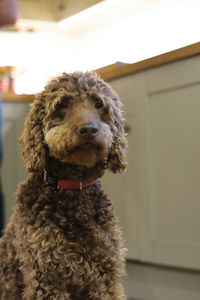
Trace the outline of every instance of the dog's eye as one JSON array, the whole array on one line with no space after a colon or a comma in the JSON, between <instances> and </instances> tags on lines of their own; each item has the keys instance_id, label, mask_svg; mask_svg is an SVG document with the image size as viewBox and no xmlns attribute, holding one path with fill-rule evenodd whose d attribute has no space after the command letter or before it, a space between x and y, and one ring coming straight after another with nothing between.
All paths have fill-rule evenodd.
<instances>
[{"instance_id":1,"label":"dog's eye","mask_svg":"<svg viewBox=\"0 0 200 300\"><path fill-rule=\"evenodd\" d=\"M54 88L50 91L53 92L57 91L57 88Z\"/></svg>"},{"instance_id":2,"label":"dog's eye","mask_svg":"<svg viewBox=\"0 0 200 300\"><path fill-rule=\"evenodd\" d=\"M95 103L95 107L98 109L99 109L103 108L104 104L103 106L103 101L102 100L98 98L94 98Z\"/></svg>"},{"instance_id":3,"label":"dog's eye","mask_svg":"<svg viewBox=\"0 0 200 300\"><path fill-rule=\"evenodd\" d=\"M60 110L61 109L67 108L68 104L69 103L63 101L61 102L56 105L56 109Z\"/></svg>"},{"instance_id":4,"label":"dog's eye","mask_svg":"<svg viewBox=\"0 0 200 300\"><path fill-rule=\"evenodd\" d=\"M100 102L97 102L95 105L95 106L97 109L101 109L103 106L104 105Z\"/></svg>"},{"instance_id":5,"label":"dog's eye","mask_svg":"<svg viewBox=\"0 0 200 300\"><path fill-rule=\"evenodd\" d=\"M69 102L69 98L65 96L64 97L63 96L61 100L56 106L56 110L64 109L68 107Z\"/></svg>"}]
</instances>

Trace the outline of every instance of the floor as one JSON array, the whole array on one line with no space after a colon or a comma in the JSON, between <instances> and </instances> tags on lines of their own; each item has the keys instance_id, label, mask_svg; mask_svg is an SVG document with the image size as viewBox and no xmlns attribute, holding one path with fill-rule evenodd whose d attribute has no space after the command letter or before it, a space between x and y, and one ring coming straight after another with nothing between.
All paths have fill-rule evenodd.
<instances>
[{"instance_id":1,"label":"floor","mask_svg":"<svg viewBox=\"0 0 200 300\"><path fill-rule=\"evenodd\" d=\"M127 265L127 271L128 275L124 282L124 286L126 294L129 300L195 300L200 300L200 271L196 272L170 269L171 268L158 267L150 265L141 264L134 262L128 262Z\"/></svg>"}]
</instances>

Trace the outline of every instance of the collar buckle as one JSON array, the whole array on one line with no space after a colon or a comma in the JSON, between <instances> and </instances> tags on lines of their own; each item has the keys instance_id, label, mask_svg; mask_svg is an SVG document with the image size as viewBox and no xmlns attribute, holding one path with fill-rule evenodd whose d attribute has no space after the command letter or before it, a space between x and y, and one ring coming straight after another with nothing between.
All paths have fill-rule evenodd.
<instances>
[{"instance_id":1,"label":"collar buckle","mask_svg":"<svg viewBox=\"0 0 200 300\"><path fill-rule=\"evenodd\" d=\"M49 184L51 186L56 189L57 189L57 187L58 179L55 177L49 174L50 173L45 170L44 171L44 181L47 181Z\"/></svg>"}]
</instances>

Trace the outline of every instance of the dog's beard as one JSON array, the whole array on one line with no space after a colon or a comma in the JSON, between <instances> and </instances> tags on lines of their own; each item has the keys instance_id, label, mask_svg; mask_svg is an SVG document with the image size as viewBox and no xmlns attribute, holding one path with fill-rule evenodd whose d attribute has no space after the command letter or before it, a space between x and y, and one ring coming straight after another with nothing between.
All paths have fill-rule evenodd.
<instances>
[{"instance_id":1,"label":"dog's beard","mask_svg":"<svg viewBox=\"0 0 200 300\"><path fill-rule=\"evenodd\" d=\"M58 151L58 149L52 148L49 147L49 152L51 157L54 157L60 161L64 163L70 163L82 166L91 167L93 167L97 162L101 161L105 161L108 153L108 149L103 148L103 147L92 144L81 144L83 145L74 146L74 147L70 149L66 147L65 150L62 150Z\"/></svg>"},{"instance_id":2,"label":"dog's beard","mask_svg":"<svg viewBox=\"0 0 200 300\"><path fill-rule=\"evenodd\" d=\"M68 145L64 143L56 143L56 139L54 142L51 142L47 143L49 150L49 152L50 156L55 158L64 163L70 163L82 166L91 167L93 167L97 162L102 161L104 162L106 160L108 153L110 144L108 145L97 143L85 143L72 145L72 144Z\"/></svg>"},{"instance_id":3,"label":"dog's beard","mask_svg":"<svg viewBox=\"0 0 200 300\"><path fill-rule=\"evenodd\" d=\"M102 147L92 144L84 144L80 145L67 152L66 158L65 162L68 162L76 164L82 166L91 167L95 165L98 161L104 161L107 155L107 150Z\"/></svg>"},{"instance_id":4,"label":"dog's beard","mask_svg":"<svg viewBox=\"0 0 200 300\"><path fill-rule=\"evenodd\" d=\"M78 138L76 135L72 134L70 136L69 132L63 131L62 127L58 127L49 130L45 136L45 140L48 146L50 156L55 158L64 163L70 163L82 166L93 167L97 162L102 161L104 162L107 158L108 154L112 141L112 134L102 130L101 132L101 136L96 137L88 140Z\"/></svg>"}]
</instances>

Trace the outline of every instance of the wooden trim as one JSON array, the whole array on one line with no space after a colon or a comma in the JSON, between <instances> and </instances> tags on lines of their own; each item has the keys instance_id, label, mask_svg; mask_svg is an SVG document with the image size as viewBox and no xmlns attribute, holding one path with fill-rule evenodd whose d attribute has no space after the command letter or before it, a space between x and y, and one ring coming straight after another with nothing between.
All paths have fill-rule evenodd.
<instances>
[{"instance_id":1,"label":"wooden trim","mask_svg":"<svg viewBox=\"0 0 200 300\"><path fill-rule=\"evenodd\" d=\"M105 80L109 80L123 76L140 71L165 64L183 59L194 56L200 54L200 42L199 42L176 50L147 59L133 64L129 64L117 63L101 68L95 70L99 75L100 73L101 78Z\"/></svg>"},{"instance_id":2,"label":"wooden trim","mask_svg":"<svg viewBox=\"0 0 200 300\"><path fill-rule=\"evenodd\" d=\"M34 95L28 95L22 94L20 95L12 93L7 92L3 92L2 95L2 100L4 101L23 102L30 102L34 100Z\"/></svg>"}]
</instances>

